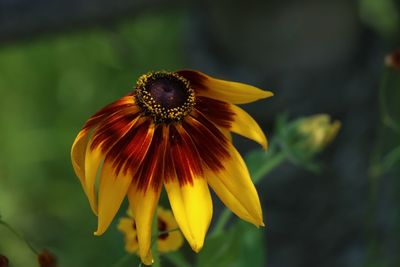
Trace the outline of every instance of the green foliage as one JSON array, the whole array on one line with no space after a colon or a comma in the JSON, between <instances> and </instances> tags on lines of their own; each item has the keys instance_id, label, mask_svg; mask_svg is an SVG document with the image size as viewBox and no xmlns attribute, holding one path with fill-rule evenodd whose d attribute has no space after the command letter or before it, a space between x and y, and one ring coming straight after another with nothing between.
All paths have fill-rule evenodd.
<instances>
[{"instance_id":1,"label":"green foliage","mask_svg":"<svg viewBox=\"0 0 400 267\"><path fill-rule=\"evenodd\" d=\"M377 31L383 35L390 37L395 37L395 34L399 32L400 15L396 6L396 0L359 0L360 4L360 15L364 22L372 27Z\"/></svg>"},{"instance_id":2,"label":"green foliage","mask_svg":"<svg viewBox=\"0 0 400 267\"><path fill-rule=\"evenodd\" d=\"M173 11L160 14L155 13L142 15L133 20L126 21L107 29L97 28L56 36L50 36L25 43L0 47L0 124L1 128L0 149L0 210L4 219L38 248L46 247L58 257L61 266L110 266L123 255L123 238L112 225L107 233L101 237L94 237L92 233L96 227L96 217L91 211L78 180L72 170L70 159L70 150L73 140L87 118L103 106L127 94L133 87L138 75L156 69L173 70L181 66L181 55L182 17L179 11ZM5 229L0 229L0 251L8 256L13 266L33 266L36 257L17 239Z\"/></svg>"},{"instance_id":3,"label":"green foliage","mask_svg":"<svg viewBox=\"0 0 400 267\"><path fill-rule=\"evenodd\" d=\"M203 249L199 254L197 258L197 265L195 266L202 267L214 266L223 267L248 267L246 266L259 267L264 266L265 260L265 248L263 235L260 229L246 223L240 221L237 222L225 232L210 236L207 240Z\"/></svg>"}]
</instances>

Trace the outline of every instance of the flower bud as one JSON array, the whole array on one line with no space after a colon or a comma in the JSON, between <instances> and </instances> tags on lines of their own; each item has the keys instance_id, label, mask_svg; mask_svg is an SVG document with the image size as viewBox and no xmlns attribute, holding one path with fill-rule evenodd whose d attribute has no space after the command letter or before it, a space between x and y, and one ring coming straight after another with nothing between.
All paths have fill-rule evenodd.
<instances>
[{"instance_id":1,"label":"flower bud","mask_svg":"<svg viewBox=\"0 0 400 267\"><path fill-rule=\"evenodd\" d=\"M315 152L321 151L323 149L329 144L331 143L336 136L342 124L338 121L333 121L332 123L330 116L326 114L319 114L311 116L298 120L297 129L298 133L302 136L302 144L305 148Z\"/></svg>"},{"instance_id":2,"label":"flower bud","mask_svg":"<svg viewBox=\"0 0 400 267\"><path fill-rule=\"evenodd\" d=\"M393 52L394 53L388 54L385 58L385 64L386 66L397 70L400 71L400 49L398 49Z\"/></svg>"},{"instance_id":3,"label":"flower bud","mask_svg":"<svg viewBox=\"0 0 400 267\"><path fill-rule=\"evenodd\" d=\"M3 255L0 255L0 267L8 267L9 265L9 261L7 257Z\"/></svg>"},{"instance_id":4,"label":"flower bud","mask_svg":"<svg viewBox=\"0 0 400 267\"><path fill-rule=\"evenodd\" d=\"M38 260L40 267L55 267L57 266L57 262L56 258L53 254L46 250L42 250L38 255Z\"/></svg>"}]
</instances>

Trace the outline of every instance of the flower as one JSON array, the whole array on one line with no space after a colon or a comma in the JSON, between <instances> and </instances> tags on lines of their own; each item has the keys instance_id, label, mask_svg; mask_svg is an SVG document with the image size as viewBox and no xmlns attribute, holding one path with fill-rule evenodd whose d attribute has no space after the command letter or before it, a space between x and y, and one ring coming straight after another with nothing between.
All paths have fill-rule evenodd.
<instances>
[{"instance_id":1,"label":"flower","mask_svg":"<svg viewBox=\"0 0 400 267\"><path fill-rule=\"evenodd\" d=\"M135 89L130 93L100 110L88 120L76 138L71 150L72 164L86 194L93 211L98 217L98 226L95 235L102 235L110 224L126 195L127 195L136 223L141 260L146 264L152 264L151 247L151 225L162 187L165 187L174 216L181 231L194 251L198 252L202 247L211 220L213 207L208 185L210 186L225 205L241 218L257 226L263 226L262 210L257 192L242 158L231 142L231 131L256 141L266 148L267 142L265 135L252 117L236 105L251 102L272 96L271 92L261 90L249 85L216 79L197 71L183 70L175 72L162 71L145 74L138 79ZM96 177L99 172L98 193L96 193Z\"/></svg>"},{"instance_id":2,"label":"flower","mask_svg":"<svg viewBox=\"0 0 400 267\"><path fill-rule=\"evenodd\" d=\"M42 250L38 255L38 260L40 267L56 267L57 265L57 261L55 256L47 250Z\"/></svg>"},{"instance_id":3,"label":"flower","mask_svg":"<svg viewBox=\"0 0 400 267\"><path fill-rule=\"evenodd\" d=\"M393 52L392 53L385 56L385 65L390 68L392 68L399 71L400 69L400 49L398 49Z\"/></svg>"},{"instance_id":4,"label":"flower","mask_svg":"<svg viewBox=\"0 0 400 267\"><path fill-rule=\"evenodd\" d=\"M9 261L7 257L3 255L0 254L0 267L8 267L9 265Z\"/></svg>"},{"instance_id":5,"label":"flower","mask_svg":"<svg viewBox=\"0 0 400 267\"><path fill-rule=\"evenodd\" d=\"M157 248L159 252L164 253L175 251L179 249L183 243L183 239L182 234L178 230L178 226L172 213L170 210L163 209L162 207L158 207L157 212L157 225L158 231L157 244ZM119 220L118 228L121 232L125 234L125 248L127 252L132 253L137 253L139 248L138 239L138 235L135 220L133 217L132 213L128 211L128 217L124 217Z\"/></svg>"},{"instance_id":6,"label":"flower","mask_svg":"<svg viewBox=\"0 0 400 267\"><path fill-rule=\"evenodd\" d=\"M327 114L317 114L299 120L297 127L298 132L304 137L303 145L312 151L320 151L333 141L337 134L340 129L341 125L340 121L335 121L331 122L331 117Z\"/></svg>"}]
</instances>

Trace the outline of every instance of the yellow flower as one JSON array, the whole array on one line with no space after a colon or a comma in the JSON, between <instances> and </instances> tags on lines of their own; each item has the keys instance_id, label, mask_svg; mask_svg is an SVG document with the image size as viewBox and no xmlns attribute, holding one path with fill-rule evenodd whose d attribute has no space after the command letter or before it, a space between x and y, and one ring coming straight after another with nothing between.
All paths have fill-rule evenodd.
<instances>
[{"instance_id":1,"label":"yellow flower","mask_svg":"<svg viewBox=\"0 0 400 267\"><path fill-rule=\"evenodd\" d=\"M162 207L158 207L157 212L157 226L159 234L157 238L157 248L159 252L164 253L175 251L179 249L183 244L183 239L182 235L178 229L178 226L172 213L170 210L163 209ZM137 231L135 220L131 212L128 212L129 217L121 218L118 225L118 229L125 235L125 248L127 252L132 253L138 253L139 246L138 242Z\"/></svg>"},{"instance_id":2,"label":"yellow flower","mask_svg":"<svg viewBox=\"0 0 400 267\"><path fill-rule=\"evenodd\" d=\"M335 121L331 122L331 117L327 114L317 114L300 120L297 128L300 133L306 138L304 144L308 148L313 151L317 151L321 150L329 144L335 138L337 134L340 129L341 125L340 121Z\"/></svg>"},{"instance_id":3,"label":"yellow flower","mask_svg":"<svg viewBox=\"0 0 400 267\"><path fill-rule=\"evenodd\" d=\"M262 210L257 192L242 158L231 142L231 131L256 141L266 148L267 142L265 135L252 117L234 104L242 104L273 96L271 92L261 90L249 85L216 79L196 71L184 70L175 72L155 72L142 75L137 81L135 89L127 95L103 108L88 120L76 138L72 147L71 156L74 169L89 200L92 210L98 217L97 235L103 234L111 223L123 200L127 196L135 218L141 260L146 264L152 264L152 257L150 252L152 219L163 185L166 190L174 216L181 231L194 251L198 252L203 246L205 236L210 224L213 208L208 185L212 188L225 205L241 218L257 226L263 225ZM99 188L97 193L95 189L96 177L99 172Z\"/></svg>"}]
</instances>

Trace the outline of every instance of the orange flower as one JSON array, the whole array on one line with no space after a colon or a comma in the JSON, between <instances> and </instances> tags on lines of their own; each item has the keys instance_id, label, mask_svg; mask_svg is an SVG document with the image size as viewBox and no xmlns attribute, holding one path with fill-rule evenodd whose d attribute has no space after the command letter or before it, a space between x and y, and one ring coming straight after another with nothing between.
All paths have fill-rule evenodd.
<instances>
[{"instance_id":1,"label":"orange flower","mask_svg":"<svg viewBox=\"0 0 400 267\"><path fill-rule=\"evenodd\" d=\"M234 104L242 104L273 96L271 92L261 90L250 85L216 79L196 71L185 70L174 72L154 72L143 75L139 78L134 91L102 109L90 118L79 133L72 147L71 155L74 169L89 200L92 210L98 217L98 227L95 234L100 235L106 231L127 194L136 224L139 243L139 253L144 264L152 264L152 257L150 252L151 238L151 225L162 187L164 185L176 220L182 232L194 251L198 252L202 248L212 215L212 202L208 185L212 188L226 206L241 218L258 226L263 225L262 211L257 192L242 158L231 142L231 132L242 135L259 143L266 149L267 141L264 134L252 117ZM99 172L99 189L97 194L95 189L96 177Z\"/></svg>"}]
</instances>

